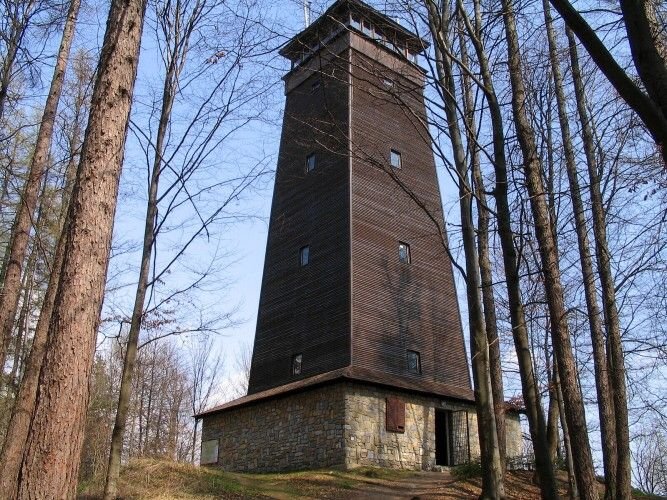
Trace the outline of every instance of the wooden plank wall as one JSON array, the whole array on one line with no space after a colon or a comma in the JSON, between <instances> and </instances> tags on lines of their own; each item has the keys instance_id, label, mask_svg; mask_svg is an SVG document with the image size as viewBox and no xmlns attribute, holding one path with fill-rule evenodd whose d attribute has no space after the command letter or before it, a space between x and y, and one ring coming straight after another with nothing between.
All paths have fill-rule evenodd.
<instances>
[{"instance_id":1,"label":"wooden plank wall","mask_svg":"<svg viewBox=\"0 0 667 500\"><path fill-rule=\"evenodd\" d=\"M405 71L392 72L361 52L354 51L352 59L353 88L352 101L352 307L352 364L406 377L446 383L453 386L471 387L451 263L444 249L437 226L399 184L406 186L428 209L441 227L443 219L439 190L433 156L422 120L425 114L422 87L414 78L414 69L404 62ZM410 374L407 369L407 350L419 351L421 359L422 375ZM411 264L400 263L398 257L398 241L410 244ZM390 149L401 151L402 167L399 171L389 165Z\"/></svg>"},{"instance_id":2,"label":"wooden plank wall","mask_svg":"<svg viewBox=\"0 0 667 500\"><path fill-rule=\"evenodd\" d=\"M249 394L348 365L350 352L349 345L350 272L349 261L349 162L347 154L348 100L347 72L344 62L347 57L344 53L341 60L335 59L303 81L287 95L280 149L271 211L270 224L249 388ZM299 377L291 374L291 358L298 353L303 353L302 372ZM310 245L310 264L304 267L299 266L299 248ZM318 156L315 171L305 172L305 157L313 152ZM312 88L317 79L321 82L319 88Z\"/></svg>"}]
</instances>

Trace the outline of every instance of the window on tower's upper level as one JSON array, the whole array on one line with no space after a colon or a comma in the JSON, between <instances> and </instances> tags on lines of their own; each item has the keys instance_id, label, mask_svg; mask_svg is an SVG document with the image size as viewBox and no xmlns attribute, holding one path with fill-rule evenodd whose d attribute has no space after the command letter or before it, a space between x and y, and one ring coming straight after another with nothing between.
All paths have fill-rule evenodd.
<instances>
[{"instance_id":1,"label":"window on tower's upper level","mask_svg":"<svg viewBox=\"0 0 667 500\"><path fill-rule=\"evenodd\" d=\"M295 354L292 358L292 374L295 375L300 375L302 371L302 355L300 352L299 354Z\"/></svg>"},{"instance_id":2,"label":"window on tower's upper level","mask_svg":"<svg viewBox=\"0 0 667 500\"><path fill-rule=\"evenodd\" d=\"M393 168L402 168L402 156L399 150L391 149L390 152L390 163Z\"/></svg>"},{"instance_id":3,"label":"window on tower's upper level","mask_svg":"<svg viewBox=\"0 0 667 500\"><path fill-rule=\"evenodd\" d=\"M399 242L399 246L398 250L399 260L401 263L410 264L411 260L410 249L410 245L404 242Z\"/></svg>"},{"instance_id":4,"label":"window on tower's upper level","mask_svg":"<svg viewBox=\"0 0 667 500\"><path fill-rule=\"evenodd\" d=\"M316 165L316 154L313 152L306 156L305 164L306 172L306 173L310 172L315 169Z\"/></svg>"},{"instance_id":5,"label":"window on tower's upper level","mask_svg":"<svg viewBox=\"0 0 667 500\"><path fill-rule=\"evenodd\" d=\"M420 353L416 351L408 350L407 353L407 364L408 372L415 374L421 374L422 370L421 371L421 366Z\"/></svg>"},{"instance_id":6,"label":"window on tower's upper level","mask_svg":"<svg viewBox=\"0 0 667 500\"><path fill-rule=\"evenodd\" d=\"M305 266L309 264L310 251L310 247L309 246L305 246L300 248L299 255L299 262L301 267Z\"/></svg>"}]
</instances>

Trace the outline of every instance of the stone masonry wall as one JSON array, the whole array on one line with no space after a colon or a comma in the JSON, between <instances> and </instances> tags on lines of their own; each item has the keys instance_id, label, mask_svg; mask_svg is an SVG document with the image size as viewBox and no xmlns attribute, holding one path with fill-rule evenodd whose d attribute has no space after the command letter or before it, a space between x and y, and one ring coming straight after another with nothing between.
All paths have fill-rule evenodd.
<instances>
[{"instance_id":1,"label":"stone masonry wall","mask_svg":"<svg viewBox=\"0 0 667 500\"><path fill-rule=\"evenodd\" d=\"M344 413L344 400L343 385L336 384L259 403L231 410L204 418L202 426L202 442L218 438L218 466L231 471L242 471L263 472L323 467L344 464L343 435Z\"/></svg>"},{"instance_id":2,"label":"stone masonry wall","mask_svg":"<svg viewBox=\"0 0 667 500\"><path fill-rule=\"evenodd\" d=\"M454 428L462 431L454 435L455 462L462 463L467 461L468 451L465 437L466 427L470 427L471 445L471 456L479 455L474 407L467 405L463 405L433 397L427 397L376 387L351 383L346 383L345 404L346 412L345 441L346 465L350 467L372 465L385 467L406 469L429 470L435 466L435 409L451 410L453 414ZM385 425L386 417L386 398L394 396L405 402L405 433L388 432ZM469 422L466 426L466 415Z\"/></svg>"},{"instance_id":3,"label":"stone masonry wall","mask_svg":"<svg viewBox=\"0 0 667 500\"><path fill-rule=\"evenodd\" d=\"M458 403L435 397L429 397L352 382L340 382L222 412L204 418L202 426L202 442L218 439L218 460L216 465L230 471L264 472L340 466L351 468L359 466L377 466L405 469L429 470L435 467L435 408L452 411L452 442L454 463L462 463L479 458L477 423L474 405ZM386 397L396 397L405 403L405 433L386 432ZM521 454L521 430L518 414L507 414L507 456L512 457Z\"/></svg>"}]
</instances>

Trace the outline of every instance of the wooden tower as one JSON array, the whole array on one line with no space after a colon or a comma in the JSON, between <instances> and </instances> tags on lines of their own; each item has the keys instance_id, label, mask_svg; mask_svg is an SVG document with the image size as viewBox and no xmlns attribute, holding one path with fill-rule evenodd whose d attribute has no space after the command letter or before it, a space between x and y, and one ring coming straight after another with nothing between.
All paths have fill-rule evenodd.
<instances>
[{"instance_id":1,"label":"wooden tower","mask_svg":"<svg viewBox=\"0 0 667 500\"><path fill-rule=\"evenodd\" d=\"M357 0L339 0L279 52L293 63L285 78L286 104L276 176L249 387L249 395L318 377L335 376L470 400L471 386L451 263L445 248L446 236L436 171L426 126L423 89L424 72L415 62L426 43L396 22Z\"/></svg>"}]
</instances>

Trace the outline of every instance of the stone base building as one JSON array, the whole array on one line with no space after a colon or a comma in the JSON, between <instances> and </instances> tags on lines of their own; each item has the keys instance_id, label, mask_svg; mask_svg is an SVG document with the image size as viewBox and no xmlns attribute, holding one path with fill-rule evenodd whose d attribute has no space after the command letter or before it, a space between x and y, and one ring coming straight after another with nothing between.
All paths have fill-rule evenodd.
<instances>
[{"instance_id":1,"label":"stone base building","mask_svg":"<svg viewBox=\"0 0 667 500\"><path fill-rule=\"evenodd\" d=\"M368 382L368 374L360 374L348 369L314 378L304 383L299 382L235 400L203 414L201 463L218 466L229 471L252 472L269 472L330 467L354 468L360 466L376 466L401 469L432 470L439 466L451 466L473 461L479 457L477 419L473 403L467 398L445 397ZM507 414L507 457L520 456L522 442L519 415L513 412ZM392 415L398 422L388 421L388 408Z\"/></svg>"}]
</instances>

